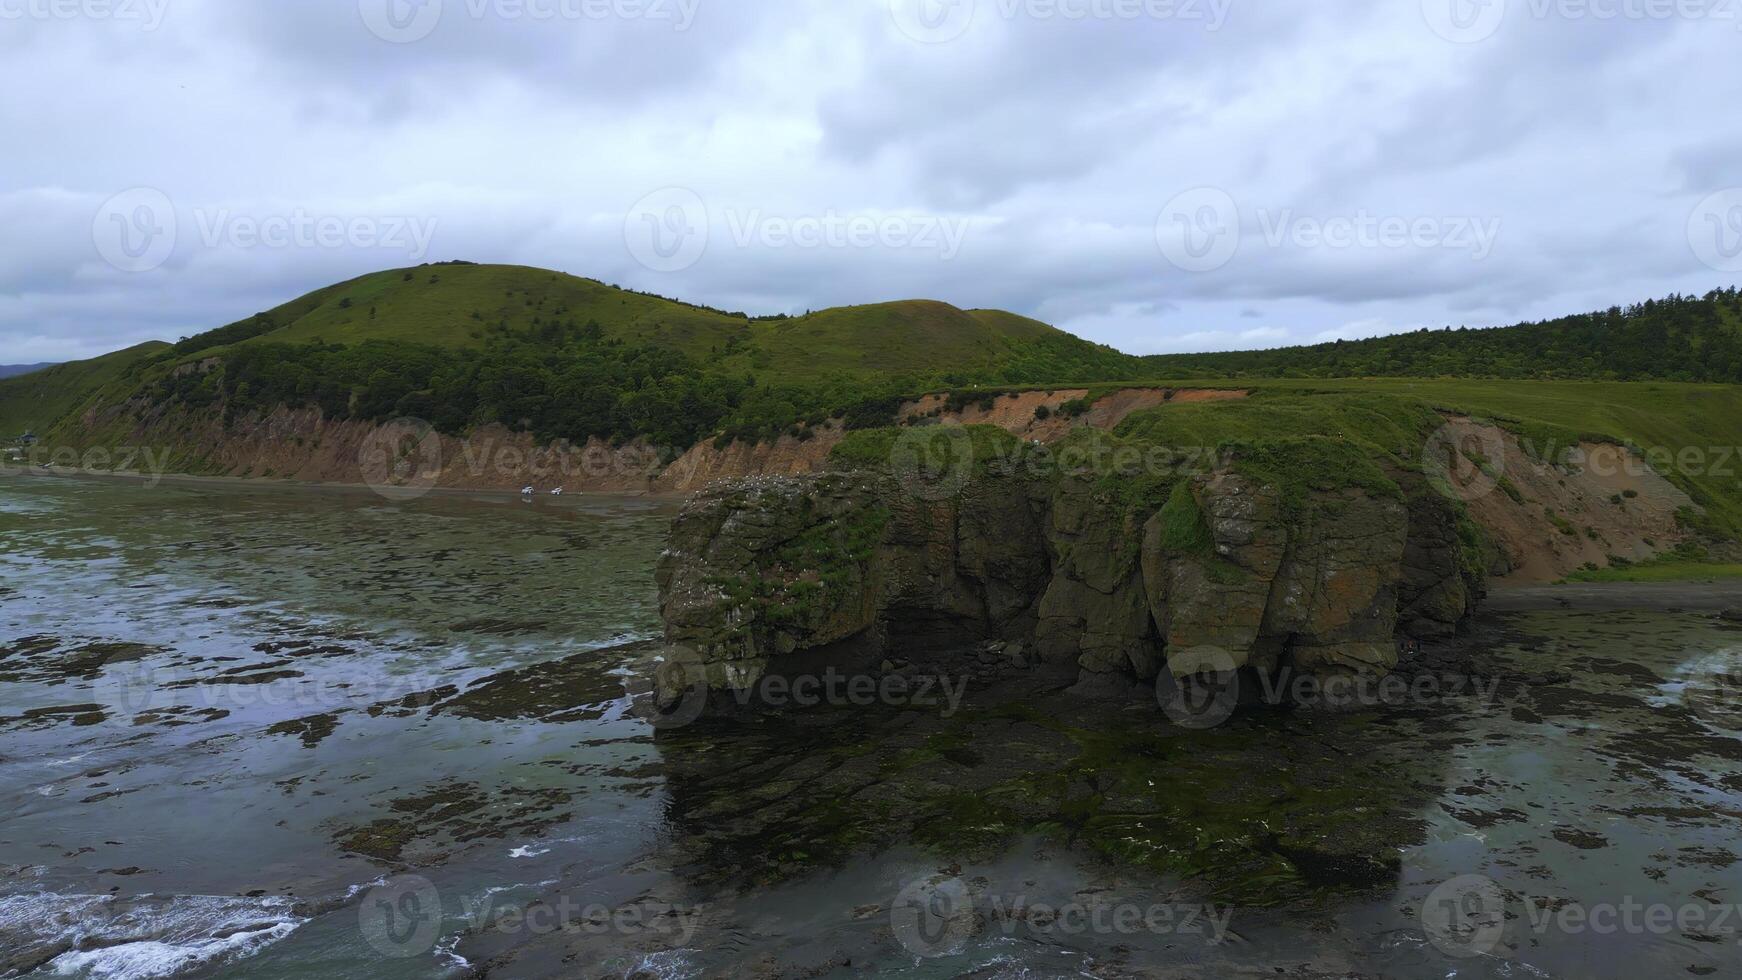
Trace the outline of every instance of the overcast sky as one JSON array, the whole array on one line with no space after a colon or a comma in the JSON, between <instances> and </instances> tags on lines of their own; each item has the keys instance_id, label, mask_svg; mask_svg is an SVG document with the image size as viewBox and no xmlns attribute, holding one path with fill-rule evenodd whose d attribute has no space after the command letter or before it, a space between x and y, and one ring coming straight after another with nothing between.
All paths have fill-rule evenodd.
<instances>
[{"instance_id":1,"label":"overcast sky","mask_svg":"<svg viewBox=\"0 0 1742 980\"><path fill-rule=\"evenodd\" d=\"M1135 353L1261 347L1445 325L1514 322L1742 281L1742 0L893 0L0 0L0 363L69 359L218 326L342 278L382 268L457 258L554 268L723 307L769 313L913 297L1018 311Z\"/></svg>"}]
</instances>

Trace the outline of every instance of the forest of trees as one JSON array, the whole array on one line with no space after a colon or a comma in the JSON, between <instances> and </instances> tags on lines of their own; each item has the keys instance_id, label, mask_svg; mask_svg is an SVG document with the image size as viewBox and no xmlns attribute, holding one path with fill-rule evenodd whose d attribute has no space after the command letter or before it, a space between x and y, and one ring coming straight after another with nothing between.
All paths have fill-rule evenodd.
<instances>
[{"instance_id":1,"label":"forest of trees","mask_svg":"<svg viewBox=\"0 0 1742 980\"><path fill-rule=\"evenodd\" d=\"M422 418L444 432L461 435L475 425L498 423L548 440L563 439L579 444L595 437L618 442L637 437L680 450L709 437L767 440L789 433L802 436L809 426L869 403L880 425L892 420L896 401L890 390L847 381L805 385L783 385L706 371L680 352L604 339L596 322L580 327L551 324L535 335L492 338L482 350L372 340L352 345L259 343L237 346L221 354L222 370L172 373L156 382L150 401L199 409L221 405L230 418L283 405L320 408L327 418L381 421L402 417Z\"/></svg>"},{"instance_id":2,"label":"forest of trees","mask_svg":"<svg viewBox=\"0 0 1742 980\"><path fill-rule=\"evenodd\" d=\"M1516 379L1666 380L1700 382L1742 382L1742 293L1735 288L1714 291L1702 297L1674 296L1627 307L1504 328L1425 330L1387 337L1263 351L1145 357L1149 373L1168 378L1217 377L1293 377L1450 376Z\"/></svg>"}]
</instances>

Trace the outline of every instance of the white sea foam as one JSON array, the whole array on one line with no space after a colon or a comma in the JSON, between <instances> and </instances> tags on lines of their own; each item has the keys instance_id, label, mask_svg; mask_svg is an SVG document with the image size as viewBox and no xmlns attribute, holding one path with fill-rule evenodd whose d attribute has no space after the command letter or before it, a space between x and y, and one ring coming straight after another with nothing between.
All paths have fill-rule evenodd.
<instances>
[{"instance_id":1,"label":"white sea foam","mask_svg":"<svg viewBox=\"0 0 1742 980\"><path fill-rule=\"evenodd\" d=\"M51 960L47 967L52 974L103 980L146 980L239 960L291 934L306 921L295 915L290 900L270 897L249 899L212 896L145 896L135 899L119 899L105 895L73 895L39 892L0 897L0 945L41 945L49 949L75 946Z\"/></svg>"},{"instance_id":2,"label":"white sea foam","mask_svg":"<svg viewBox=\"0 0 1742 980\"><path fill-rule=\"evenodd\" d=\"M693 963L690 950L670 950L646 954L625 970L622 976L626 978L654 977L658 980L691 980L702 975L700 968Z\"/></svg>"},{"instance_id":3,"label":"white sea foam","mask_svg":"<svg viewBox=\"0 0 1742 980\"><path fill-rule=\"evenodd\" d=\"M301 923L281 922L257 930L237 932L218 938L200 939L179 943L144 941L85 952L69 952L58 957L48 965L57 975L84 977L93 980L144 980L171 976L197 966L215 965L241 959L291 934Z\"/></svg>"}]
</instances>

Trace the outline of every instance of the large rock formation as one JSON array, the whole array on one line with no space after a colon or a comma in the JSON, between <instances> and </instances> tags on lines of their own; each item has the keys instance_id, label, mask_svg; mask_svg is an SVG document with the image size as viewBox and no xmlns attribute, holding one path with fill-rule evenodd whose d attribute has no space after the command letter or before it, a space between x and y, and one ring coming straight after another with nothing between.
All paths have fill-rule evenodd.
<instances>
[{"instance_id":1,"label":"large rock formation","mask_svg":"<svg viewBox=\"0 0 1742 980\"><path fill-rule=\"evenodd\" d=\"M1408 491L1384 476L1338 484L1280 486L1231 461L1147 491L1165 498L1126 493L1096 474L977 472L954 494L918 493L897 476L856 470L721 484L695 497L678 517L657 574L668 642L719 691L764 677L829 667L876 672L878 664L971 650L983 640L1020 644L1048 663L1076 669L1084 682L1124 684L1230 666L1332 673L1384 673L1396 665L1397 635L1443 636L1468 614L1482 586L1460 547L1458 512L1417 478Z\"/></svg>"}]
</instances>

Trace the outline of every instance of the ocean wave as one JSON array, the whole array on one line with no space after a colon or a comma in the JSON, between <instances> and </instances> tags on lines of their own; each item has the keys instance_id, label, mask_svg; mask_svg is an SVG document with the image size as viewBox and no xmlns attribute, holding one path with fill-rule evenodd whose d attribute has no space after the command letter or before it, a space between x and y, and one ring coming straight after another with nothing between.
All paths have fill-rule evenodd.
<instances>
[{"instance_id":1,"label":"ocean wave","mask_svg":"<svg viewBox=\"0 0 1742 980\"><path fill-rule=\"evenodd\" d=\"M240 960L288 936L307 920L298 916L290 899L205 896L146 896L123 900L110 896L39 892L0 897L0 947L19 950L27 961L33 954L54 975L106 980L149 980Z\"/></svg>"}]
</instances>

